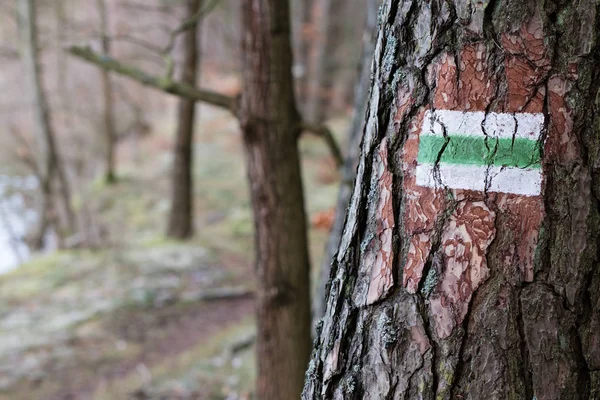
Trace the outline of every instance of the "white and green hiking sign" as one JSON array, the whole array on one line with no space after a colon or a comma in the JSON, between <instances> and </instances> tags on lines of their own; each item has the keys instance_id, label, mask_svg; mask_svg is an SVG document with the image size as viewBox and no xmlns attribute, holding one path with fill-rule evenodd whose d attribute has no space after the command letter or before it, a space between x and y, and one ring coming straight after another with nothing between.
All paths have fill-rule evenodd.
<instances>
[{"instance_id":1,"label":"white and green hiking sign","mask_svg":"<svg viewBox=\"0 0 600 400\"><path fill-rule=\"evenodd\" d=\"M495 113L437 110L425 112L419 141L418 162L416 170L416 184L422 186L481 191L510 193L527 196L535 196L540 194L542 181L541 160L541 135L544 125L544 116L540 113Z\"/></svg>"}]
</instances>

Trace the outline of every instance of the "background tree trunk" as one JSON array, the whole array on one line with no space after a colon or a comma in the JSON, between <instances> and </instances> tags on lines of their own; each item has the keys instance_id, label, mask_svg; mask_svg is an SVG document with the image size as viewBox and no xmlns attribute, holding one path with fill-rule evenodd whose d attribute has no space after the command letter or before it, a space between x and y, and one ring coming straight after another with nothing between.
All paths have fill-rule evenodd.
<instances>
[{"instance_id":1,"label":"background tree trunk","mask_svg":"<svg viewBox=\"0 0 600 400\"><path fill-rule=\"evenodd\" d=\"M359 157L360 143L362 136L371 80L371 70L375 41L377 12L381 0L368 0L366 17L363 38L363 46L358 73L358 78L355 88L353 118L349 129L346 156L341 172L342 178L336 202L336 210L333 225L327 243L325 252L319 273L319 277L316 296L314 300L314 312L313 317L317 319L323 317L325 310L326 287L329 276L331 263L339 245L352 189L354 182Z\"/></svg>"},{"instance_id":2,"label":"background tree trunk","mask_svg":"<svg viewBox=\"0 0 600 400\"><path fill-rule=\"evenodd\" d=\"M298 147L301 121L296 109L291 71L292 56L290 46L289 5L287 1L275 0L242 0L242 57L243 87L239 114L242 128L254 215L257 283L257 348L258 374L256 397L263 400L297 399L302 390L304 371L308 362L311 344L309 282L309 263L304 202Z\"/></svg>"},{"instance_id":3,"label":"background tree trunk","mask_svg":"<svg viewBox=\"0 0 600 400\"><path fill-rule=\"evenodd\" d=\"M294 59L295 62L293 70L296 83L296 91L298 103L302 112L307 105L309 96L310 70L310 57L313 40L313 22L312 18L313 10L313 0L303 0L303 1L291 3L293 15L297 15L295 20L296 24L293 35L296 40L294 47L296 51Z\"/></svg>"},{"instance_id":4,"label":"background tree trunk","mask_svg":"<svg viewBox=\"0 0 600 400\"><path fill-rule=\"evenodd\" d=\"M317 27L316 49L315 54L313 72L311 76L310 101L308 113L308 120L313 123L321 123L325 120L331 101L334 80L333 76L336 69L336 59L335 55L336 49L340 42L339 38L341 27L341 22L339 18L335 18L336 13L344 6L343 0L318 0L319 4L317 5L319 12L316 19Z\"/></svg>"},{"instance_id":5,"label":"background tree trunk","mask_svg":"<svg viewBox=\"0 0 600 400\"><path fill-rule=\"evenodd\" d=\"M386 0L382 6L374 60L374 74L357 177L339 250L333 264L325 317L318 327L319 334L306 377L303 399L596 399L600 393L600 116L599 47L598 3L592 1L566 2L509 0L485 2ZM482 132L486 176L475 175L461 183L476 190L457 189L448 177L445 160L469 145L450 127ZM508 164L496 167L501 132L510 133L506 152L510 155L523 150L523 137L536 132L530 161L524 166ZM497 179L511 169L541 177L539 184L499 190ZM432 170L423 177L416 173L425 164L426 142L436 126L443 145L431 155ZM535 126L518 123L535 120Z\"/></svg>"},{"instance_id":6,"label":"background tree trunk","mask_svg":"<svg viewBox=\"0 0 600 400\"><path fill-rule=\"evenodd\" d=\"M106 141L106 149L105 182L109 184L116 182L115 161L115 155L117 135L115 123L112 78L107 70L101 69L103 112L103 128ZM97 9L100 19L101 50L103 54L110 56L111 52L110 45L110 29L106 4L106 0L96 0Z\"/></svg>"},{"instance_id":7,"label":"background tree trunk","mask_svg":"<svg viewBox=\"0 0 600 400\"><path fill-rule=\"evenodd\" d=\"M171 198L171 207L167 234L171 237L181 239L190 238L194 233L193 188L193 139L195 115L195 101L181 97L178 108L178 123L175 146ZM184 50L183 71L181 81L192 86L196 85L199 63L199 43L198 36L201 26L201 19L199 19L192 28L188 29L183 35ZM200 12L201 0L186 0L187 13L188 18Z\"/></svg>"},{"instance_id":8,"label":"background tree trunk","mask_svg":"<svg viewBox=\"0 0 600 400\"><path fill-rule=\"evenodd\" d=\"M35 240L37 245L41 245L46 228L47 222L53 203L52 199L53 187L52 181L54 177L58 177L58 194L61 198L66 218L66 230L74 233L76 225L75 216L70 203L70 189L64 169L55 141L55 134L52 127L48 105L42 82L42 70L39 62L38 51L35 0L17 0L17 8L22 49L21 54L23 66L34 111L35 136L37 145L38 158L37 163L38 176L42 192L42 208L40 212L40 229Z\"/></svg>"}]
</instances>

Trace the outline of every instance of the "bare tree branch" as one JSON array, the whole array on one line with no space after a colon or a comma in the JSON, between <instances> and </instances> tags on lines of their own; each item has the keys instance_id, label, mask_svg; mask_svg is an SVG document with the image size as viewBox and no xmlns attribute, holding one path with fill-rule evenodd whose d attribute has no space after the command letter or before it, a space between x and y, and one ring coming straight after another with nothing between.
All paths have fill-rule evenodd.
<instances>
[{"instance_id":1,"label":"bare tree branch","mask_svg":"<svg viewBox=\"0 0 600 400\"><path fill-rule=\"evenodd\" d=\"M161 91L196 101L204 102L208 104L228 110L236 115L236 103L235 98L211 91L197 88L193 86L174 81L167 77L159 77L150 75L135 67L124 64L108 56L93 52L89 47L82 47L74 46L67 49L68 52L77 57L105 69L130 78L146 86L154 88Z\"/></svg>"},{"instance_id":2,"label":"bare tree branch","mask_svg":"<svg viewBox=\"0 0 600 400\"><path fill-rule=\"evenodd\" d=\"M172 12L171 6L166 6L150 5L139 2L127 1L123 1L119 3L120 7L131 10L136 11L142 11L159 13L167 15L170 15Z\"/></svg>"},{"instance_id":3,"label":"bare tree branch","mask_svg":"<svg viewBox=\"0 0 600 400\"><path fill-rule=\"evenodd\" d=\"M170 78L173 76L174 70L174 60L170 53L172 52L176 39L178 35L185 32L190 29L194 28L201 18L215 8L219 1L220 0L214 0L208 3L195 14L191 17L181 23L176 29L171 32L167 45L163 51L163 55L167 67L167 71L166 75Z\"/></svg>"},{"instance_id":4,"label":"bare tree branch","mask_svg":"<svg viewBox=\"0 0 600 400\"><path fill-rule=\"evenodd\" d=\"M143 39L136 37L132 35L124 34L118 34L120 35L109 36L107 40L116 41L120 41L130 43L138 46L155 53L162 54L163 52L163 48Z\"/></svg>"},{"instance_id":5,"label":"bare tree branch","mask_svg":"<svg viewBox=\"0 0 600 400\"><path fill-rule=\"evenodd\" d=\"M322 138L325 142L330 151L331 154L335 161L338 168L343 165L343 158L342 153L338 144L330 129L325 125L306 123L301 123L301 130L310 132Z\"/></svg>"},{"instance_id":6,"label":"bare tree branch","mask_svg":"<svg viewBox=\"0 0 600 400\"><path fill-rule=\"evenodd\" d=\"M214 0L208 3L195 14L186 20L174 30L171 32L168 43L164 50L164 53L167 54L171 52L175 44L175 40L178 35L188 30L193 28L201 18L213 10L218 4L220 0Z\"/></svg>"}]
</instances>

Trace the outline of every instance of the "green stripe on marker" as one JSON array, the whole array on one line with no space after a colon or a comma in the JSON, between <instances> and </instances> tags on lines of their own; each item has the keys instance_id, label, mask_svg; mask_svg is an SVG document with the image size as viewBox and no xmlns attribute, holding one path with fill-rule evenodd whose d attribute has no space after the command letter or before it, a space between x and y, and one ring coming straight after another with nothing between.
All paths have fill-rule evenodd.
<instances>
[{"instance_id":1,"label":"green stripe on marker","mask_svg":"<svg viewBox=\"0 0 600 400\"><path fill-rule=\"evenodd\" d=\"M521 138L507 138L486 138L482 136L463 136L456 134L450 134L447 138L439 136L427 135L421 135L420 140L418 158L418 163L434 164L438 159L439 154L448 139L448 144L444 150L439 161L444 163L482 166L489 165L536 169L541 168L541 160L540 145L538 141Z\"/></svg>"}]
</instances>

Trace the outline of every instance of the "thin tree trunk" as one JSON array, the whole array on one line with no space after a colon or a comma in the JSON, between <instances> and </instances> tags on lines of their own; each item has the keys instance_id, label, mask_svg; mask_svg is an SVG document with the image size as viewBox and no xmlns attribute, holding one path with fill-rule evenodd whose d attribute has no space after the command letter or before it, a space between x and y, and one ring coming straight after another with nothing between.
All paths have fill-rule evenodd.
<instances>
[{"instance_id":1,"label":"thin tree trunk","mask_svg":"<svg viewBox=\"0 0 600 400\"><path fill-rule=\"evenodd\" d=\"M302 389L304 373L307 364L311 346L309 281L309 262L307 242L306 221L298 146L300 119L296 110L291 72L292 55L290 46L289 5L287 1L275 0L242 0L242 57L243 87L240 109L240 114L254 214L257 282L257 351L258 373L256 397L263 400L298 399Z\"/></svg>"},{"instance_id":2,"label":"thin tree trunk","mask_svg":"<svg viewBox=\"0 0 600 400\"><path fill-rule=\"evenodd\" d=\"M42 72L38 57L35 0L17 0L17 10L19 18L19 26L22 44L22 58L25 76L28 83L28 90L34 109L34 116L38 157L37 165L43 197L42 202L43 206L40 214L41 226L45 226L50 207L52 194L52 180L55 175L58 179L59 190L58 194L61 198L67 221L67 229L73 232L75 228L75 218L70 201L70 190L62 162L55 143L55 134L52 127L47 100L43 89L42 78ZM41 243L44 232L40 230L37 241Z\"/></svg>"},{"instance_id":3,"label":"thin tree trunk","mask_svg":"<svg viewBox=\"0 0 600 400\"><path fill-rule=\"evenodd\" d=\"M299 2L291 3L292 7L296 6L298 15L296 27L294 34L296 41L295 47L297 50L297 57L295 57L296 82L298 103L301 111L305 111L309 96L310 58L312 44L314 40L311 29L313 25L312 15L313 7L313 0L304 0Z\"/></svg>"},{"instance_id":4,"label":"thin tree trunk","mask_svg":"<svg viewBox=\"0 0 600 400\"><path fill-rule=\"evenodd\" d=\"M105 181L108 185L116 182L115 160L116 141L117 137L114 113L113 88L112 79L108 71L103 69L101 73L103 109L102 112L103 129L106 142ZM100 27L101 45L102 53L110 56L111 53L110 32L106 0L96 0L96 5L100 19Z\"/></svg>"},{"instance_id":5,"label":"thin tree trunk","mask_svg":"<svg viewBox=\"0 0 600 400\"><path fill-rule=\"evenodd\" d=\"M600 66L600 5L593 1L555 3L539 0L514 0L483 2L386 0L382 8L374 58L374 76L357 176L342 237L332 268L327 307L306 377L303 399L597 399L600 394L600 140Z\"/></svg>"},{"instance_id":6,"label":"thin tree trunk","mask_svg":"<svg viewBox=\"0 0 600 400\"><path fill-rule=\"evenodd\" d=\"M194 232L193 194L193 140L195 113L195 101L183 98L178 101L178 124L175 143L171 198L171 207L167 235L174 238L183 239L191 237ZM197 78L197 73L199 66L199 44L198 35L201 25L201 21L197 21L194 26L186 31L183 35L184 53L182 82L195 86ZM192 16L199 12L202 0L186 0L187 15Z\"/></svg>"},{"instance_id":7,"label":"thin tree trunk","mask_svg":"<svg viewBox=\"0 0 600 400\"><path fill-rule=\"evenodd\" d=\"M319 0L318 33L313 73L311 77L311 86L310 93L311 97L309 106L308 119L314 123L321 123L325 120L331 101L334 79L334 75L337 65L335 56L336 48L339 44L340 28L341 24L336 16L339 11L344 5L344 1L340 0Z\"/></svg>"},{"instance_id":8,"label":"thin tree trunk","mask_svg":"<svg viewBox=\"0 0 600 400\"><path fill-rule=\"evenodd\" d=\"M363 36L363 47L358 72L358 78L355 89L353 118L349 129L346 156L342 170L342 179L336 203L336 211L332 228L327 242L324 256L319 273L319 278L314 306L313 319L322 318L325 312L325 305L326 287L329 276L331 263L339 245L350 198L358 164L360 145L364 128L364 122L370 87L371 67L375 43L377 12L381 0L368 0L366 17Z\"/></svg>"}]
</instances>

